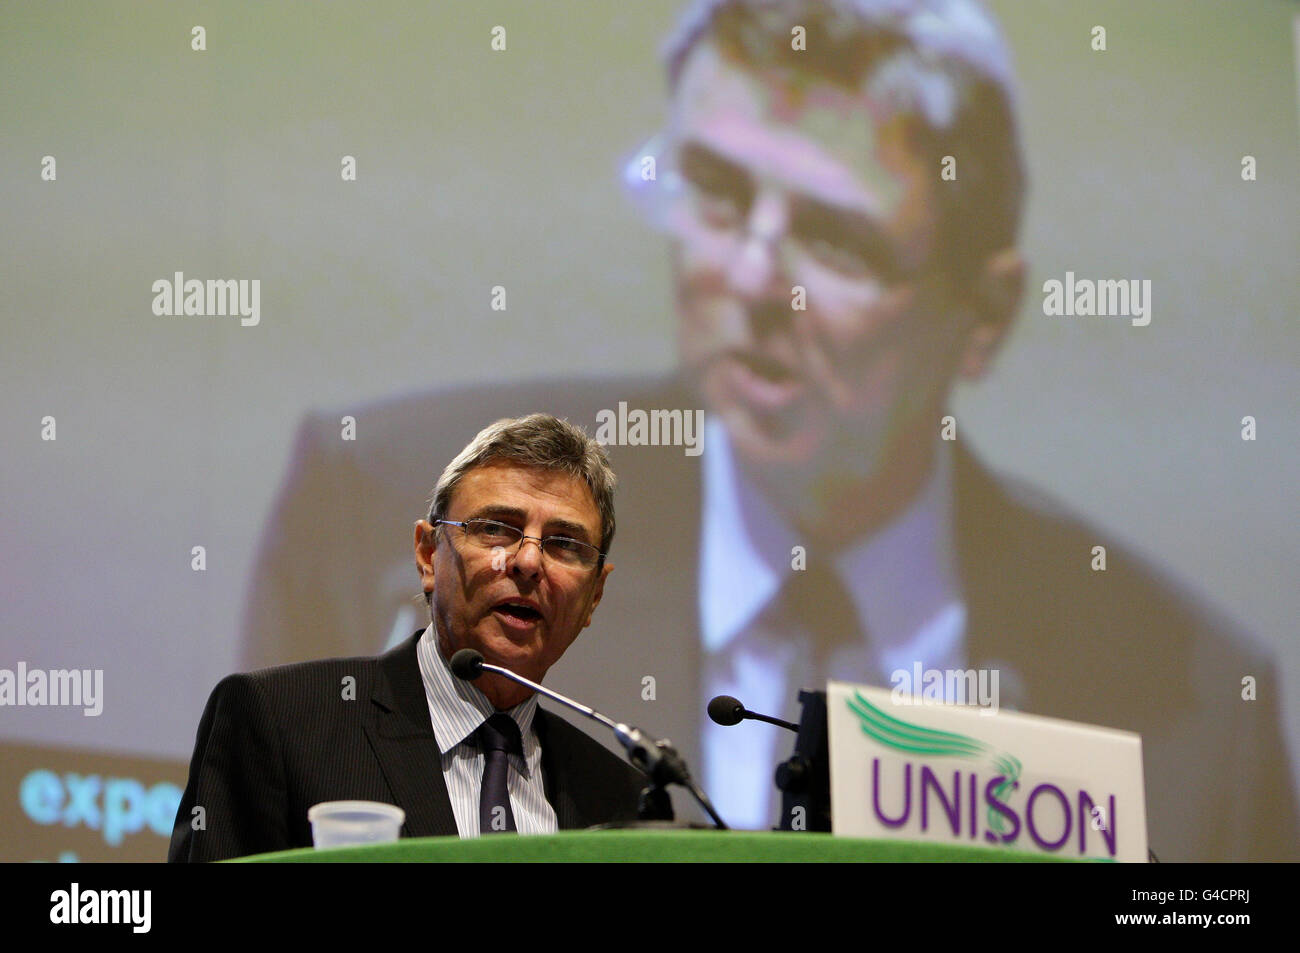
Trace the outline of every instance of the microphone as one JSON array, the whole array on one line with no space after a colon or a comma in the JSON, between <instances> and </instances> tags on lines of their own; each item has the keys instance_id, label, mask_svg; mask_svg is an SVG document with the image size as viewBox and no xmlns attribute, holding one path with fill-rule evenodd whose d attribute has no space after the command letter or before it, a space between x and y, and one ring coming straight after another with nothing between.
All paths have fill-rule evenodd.
<instances>
[{"instance_id":1,"label":"microphone","mask_svg":"<svg viewBox=\"0 0 1300 953\"><path fill-rule=\"evenodd\" d=\"M464 648L454 653L450 659L449 666L452 672L457 678L467 681L474 681L483 674L484 657L474 649Z\"/></svg>"},{"instance_id":2,"label":"microphone","mask_svg":"<svg viewBox=\"0 0 1300 953\"><path fill-rule=\"evenodd\" d=\"M730 695L718 695L709 701L707 708L710 719L721 726L732 726L747 718L776 725L798 733L799 727L791 722L747 710L739 700Z\"/></svg>"},{"instance_id":3,"label":"microphone","mask_svg":"<svg viewBox=\"0 0 1300 953\"><path fill-rule=\"evenodd\" d=\"M471 648L463 648L454 653L448 663L453 674L462 680L473 681L486 672L494 673L533 690L602 724L611 730L625 749L630 762L649 778L653 789L660 789L668 784L676 783L686 787L720 829L728 829L708 798L691 777L685 762L667 739L655 740L637 728L613 720L597 711L502 667L487 663L481 653Z\"/></svg>"}]
</instances>

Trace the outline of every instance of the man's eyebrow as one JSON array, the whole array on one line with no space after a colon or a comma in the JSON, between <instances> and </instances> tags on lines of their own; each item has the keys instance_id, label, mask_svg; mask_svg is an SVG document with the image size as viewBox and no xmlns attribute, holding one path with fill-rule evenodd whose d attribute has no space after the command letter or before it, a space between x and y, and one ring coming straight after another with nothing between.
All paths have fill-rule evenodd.
<instances>
[{"instance_id":1,"label":"man's eyebrow","mask_svg":"<svg viewBox=\"0 0 1300 953\"><path fill-rule=\"evenodd\" d=\"M465 519L486 518L503 520L512 519L522 523L527 519L527 513L524 509L503 504L487 504L474 511ZM561 518L552 518L545 523L547 535L564 535L583 541L589 541L592 537L588 529L579 523Z\"/></svg>"},{"instance_id":2,"label":"man's eyebrow","mask_svg":"<svg viewBox=\"0 0 1300 953\"><path fill-rule=\"evenodd\" d=\"M687 140L682 146L681 159L682 171L690 181L706 180L701 184L715 185L728 184L734 187L749 187L753 177L744 166L730 159L697 140Z\"/></svg>"},{"instance_id":3,"label":"man's eyebrow","mask_svg":"<svg viewBox=\"0 0 1300 953\"><path fill-rule=\"evenodd\" d=\"M512 518L522 521L528 516L524 509L503 504L486 504L465 517L466 520L476 518L490 518L499 519Z\"/></svg>"},{"instance_id":4,"label":"man's eyebrow","mask_svg":"<svg viewBox=\"0 0 1300 953\"><path fill-rule=\"evenodd\" d=\"M840 247L845 247L860 255L875 267L893 271L897 265L895 244L876 219L867 213L834 205L805 194L794 194L791 198L792 228L805 238L821 238Z\"/></svg>"}]
</instances>

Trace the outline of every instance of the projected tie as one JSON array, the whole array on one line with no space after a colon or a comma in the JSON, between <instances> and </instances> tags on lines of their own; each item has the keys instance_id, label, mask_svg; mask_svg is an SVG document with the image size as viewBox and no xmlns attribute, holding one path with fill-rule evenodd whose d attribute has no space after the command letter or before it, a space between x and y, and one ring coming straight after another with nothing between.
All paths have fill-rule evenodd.
<instances>
[{"instance_id":1,"label":"projected tie","mask_svg":"<svg viewBox=\"0 0 1300 953\"><path fill-rule=\"evenodd\" d=\"M518 726L509 715L499 712L486 720L476 731L477 743L485 758L480 800L480 834L517 831L511 807L508 788L509 754L523 755L522 740Z\"/></svg>"},{"instance_id":2,"label":"projected tie","mask_svg":"<svg viewBox=\"0 0 1300 953\"><path fill-rule=\"evenodd\" d=\"M829 668L832 656L839 648L862 643L865 636L856 608L847 589L836 572L829 567L810 563L806 569L793 571L783 587L782 596L786 610L792 620L805 626L810 636L813 672L819 680L830 676Z\"/></svg>"}]
</instances>

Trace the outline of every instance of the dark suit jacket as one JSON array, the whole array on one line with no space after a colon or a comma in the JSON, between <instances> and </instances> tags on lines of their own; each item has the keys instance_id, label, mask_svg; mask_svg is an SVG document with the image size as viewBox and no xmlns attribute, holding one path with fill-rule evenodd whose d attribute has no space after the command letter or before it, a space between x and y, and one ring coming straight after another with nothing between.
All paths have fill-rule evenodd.
<instances>
[{"instance_id":1,"label":"dark suit jacket","mask_svg":"<svg viewBox=\"0 0 1300 953\"><path fill-rule=\"evenodd\" d=\"M313 845L307 810L321 801L360 799L394 804L406 811L403 838L458 834L415 654L420 632L380 657L343 658L289 665L225 678L215 687L200 722L187 786L178 811L168 861L206 861ZM544 787L562 830L635 818L640 774L568 722L539 708L533 721L541 744ZM194 807L204 808L204 830L193 830ZM355 678L354 698L345 698L344 678Z\"/></svg>"},{"instance_id":2,"label":"dark suit jacket","mask_svg":"<svg viewBox=\"0 0 1300 953\"><path fill-rule=\"evenodd\" d=\"M1279 719L1281 687L1270 651L1095 528L1090 527L1041 494L990 474L972 453L958 445L954 476L956 543L967 611L968 665L1002 670L1004 702L1024 711L1139 732L1143 738L1150 843L1162 860L1300 859L1300 844L1290 763ZM315 654L342 654L378 647L419 586L410 549L411 527L441 470L484 425L498 418L546 410L595 430L597 411L604 408L695 408L702 404L676 382L615 379L465 389L417 395L311 417L300 428L290 470L263 538L245 622L245 664L262 665ZM681 447L608 447L618 477L617 534L610 560L615 565L593 625L547 678L556 687L675 743L696 765L702 709L697 591L701 457L686 457ZM357 440L339 440L339 417L345 412L357 416ZM1107 571L1090 569L1092 546L1107 547ZM1244 676L1256 679L1257 701L1241 700Z\"/></svg>"}]
</instances>

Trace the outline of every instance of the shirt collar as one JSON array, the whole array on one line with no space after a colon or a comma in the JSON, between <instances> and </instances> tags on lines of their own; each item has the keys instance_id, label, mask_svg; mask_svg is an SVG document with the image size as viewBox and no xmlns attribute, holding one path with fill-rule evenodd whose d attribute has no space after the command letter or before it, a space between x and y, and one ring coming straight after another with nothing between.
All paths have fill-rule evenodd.
<instances>
[{"instance_id":1,"label":"shirt collar","mask_svg":"<svg viewBox=\"0 0 1300 953\"><path fill-rule=\"evenodd\" d=\"M839 554L834 563L875 643L883 648L923 636L929 624L960 602L960 587L955 568L951 518L952 496L952 460L947 441L938 441L931 473L924 488L899 516ZM724 651L780 589L791 569L792 547L799 542L787 523L746 479L734 459L726 430L714 415L705 423L709 452L704 457L700 574L702 644L706 652Z\"/></svg>"},{"instance_id":2,"label":"shirt collar","mask_svg":"<svg viewBox=\"0 0 1300 953\"><path fill-rule=\"evenodd\" d=\"M428 703L436 721L444 730L434 732L441 752L444 756L469 738L496 710L483 692L471 683L455 677L440 652L434 624L430 623L420 639L417 656ZM536 740L531 730L538 704L538 697L534 694L506 712L519 726L526 756Z\"/></svg>"}]
</instances>

